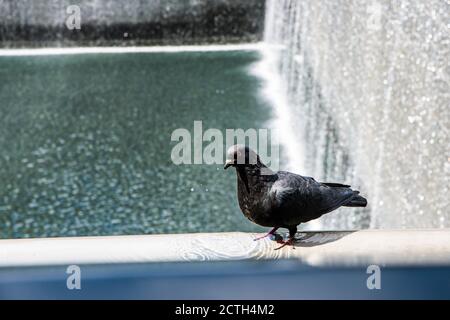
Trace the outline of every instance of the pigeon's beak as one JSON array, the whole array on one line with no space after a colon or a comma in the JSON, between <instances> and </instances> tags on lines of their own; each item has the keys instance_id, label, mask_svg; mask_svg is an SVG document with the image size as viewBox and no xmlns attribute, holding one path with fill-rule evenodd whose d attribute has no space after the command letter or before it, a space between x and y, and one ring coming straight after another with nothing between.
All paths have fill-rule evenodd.
<instances>
[{"instance_id":1,"label":"pigeon's beak","mask_svg":"<svg viewBox=\"0 0 450 320\"><path fill-rule=\"evenodd\" d=\"M235 164L233 160L226 160L224 167L224 169L225 171L228 167L236 165Z\"/></svg>"}]
</instances>

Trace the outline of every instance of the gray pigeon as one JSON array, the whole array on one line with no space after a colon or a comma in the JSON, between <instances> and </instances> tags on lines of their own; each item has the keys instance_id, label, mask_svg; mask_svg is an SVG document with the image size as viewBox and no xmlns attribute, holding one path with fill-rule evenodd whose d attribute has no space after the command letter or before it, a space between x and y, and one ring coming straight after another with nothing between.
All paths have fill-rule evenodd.
<instances>
[{"instance_id":1,"label":"gray pigeon","mask_svg":"<svg viewBox=\"0 0 450 320\"><path fill-rule=\"evenodd\" d=\"M259 225L273 228L268 234L255 240L273 235L278 228L287 228L289 232L289 241L279 241L283 244L277 250L287 245L293 245L298 225L317 218L342 206L349 207L363 207L367 206L367 200L359 195L359 191L352 190L349 185L318 182L313 178L299 175L284 171L273 172L261 162L259 156L251 149L242 145L234 145L227 150L227 160L224 167L226 169L231 166L236 168L238 185L237 191L239 205L244 215L251 221Z\"/></svg>"}]
</instances>

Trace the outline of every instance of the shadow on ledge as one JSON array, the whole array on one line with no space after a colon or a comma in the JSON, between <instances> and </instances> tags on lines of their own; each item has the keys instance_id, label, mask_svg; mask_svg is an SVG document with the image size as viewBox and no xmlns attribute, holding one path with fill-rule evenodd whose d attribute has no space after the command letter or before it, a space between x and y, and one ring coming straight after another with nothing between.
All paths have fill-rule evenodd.
<instances>
[{"instance_id":1,"label":"shadow on ledge","mask_svg":"<svg viewBox=\"0 0 450 320\"><path fill-rule=\"evenodd\" d=\"M313 232L298 232L296 235L296 239L294 245L296 247L313 247L318 246L337 241L357 231L339 231L335 232L325 231L315 231ZM280 234L275 234L274 241L278 241L283 239Z\"/></svg>"}]
</instances>

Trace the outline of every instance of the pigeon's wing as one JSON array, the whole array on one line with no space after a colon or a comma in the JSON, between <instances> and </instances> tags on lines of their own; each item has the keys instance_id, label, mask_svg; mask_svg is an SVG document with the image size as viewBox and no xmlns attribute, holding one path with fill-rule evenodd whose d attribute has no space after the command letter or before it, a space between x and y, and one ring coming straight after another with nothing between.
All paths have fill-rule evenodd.
<instances>
[{"instance_id":1,"label":"pigeon's wing","mask_svg":"<svg viewBox=\"0 0 450 320\"><path fill-rule=\"evenodd\" d=\"M307 187L302 185L306 182L301 180L289 178L285 178L279 179L271 186L270 192L274 201L276 206L280 208L291 208L304 209L306 205L305 199L305 195L302 191Z\"/></svg>"},{"instance_id":2,"label":"pigeon's wing","mask_svg":"<svg viewBox=\"0 0 450 320\"><path fill-rule=\"evenodd\" d=\"M336 183L333 183L321 182L321 184L331 187L340 187L349 188L352 186L348 185Z\"/></svg>"},{"instance_id":3,"label":"pigeon's wing","mask_svg":"<svg viewBox=\"0 0 450 320\"><path fill-rule=\"evenodd\" d=\"M356 192L351 189L346 185L330 184L326 184L315 182L310 184L309 190L310 196L308 204L309 204L309 207L312 211L320 213L321 215L332 211L345 204L351 200L358 192Z\"/></svg>"},{"instance_id":4,"label":"pigeon's wing","mask_svg":"<svg viewBox=\"0 0 450 320\"><path fill-rule=\"evenodd\" d=\"M275 211L285 226L298 225L302 220L298 217L307 210L306 196L302 191L305 187L302 185L306 182L299 179L284 176L279 174L279 179L271 186L270 193L271 205L274 213Z\"/></svg>"},{"instance_id":5,"label":"pigeon's wing","mask_svg":"<svg viewBox=\"0 0 450 320\"><path fill-rule=\"evenodd\" d=\"M292 220L301 215L302 222L308 221L319 217L324 214L334 210L346 203L354 196L354 191L344 186L340 187L334 186L332 187L317 181L310 177L306 177L286 172L280 172L279 178L272 186L271 191L274 196L275 203L280 210L288 215L292 215Z\"/></svg>"}]
</instances>

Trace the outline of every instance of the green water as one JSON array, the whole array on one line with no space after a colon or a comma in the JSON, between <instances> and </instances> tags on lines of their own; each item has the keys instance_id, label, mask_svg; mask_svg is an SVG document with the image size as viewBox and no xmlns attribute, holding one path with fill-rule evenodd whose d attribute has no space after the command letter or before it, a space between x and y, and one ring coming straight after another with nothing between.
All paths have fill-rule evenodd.
<instances>
[{"instance_id":1,"label":"green water","mask_svg":"<svg viewBox=\"0 0 450 320\"><path fill-rule=\"evenodd\" d=\"M202 120L204 128L261 128L270 117L270 108L258 98L259 81L248 74L248 68L259 59L258 52L204 52L200 53L149 53L15 57L0 57L0 238L102 235L262 230L243 217L237 205L235 173L216 165L174 165L170 158L171 150L175 143L170 141L171 132L177 128L192 129L194 120Z\"/></svg>"}]
</instances>

